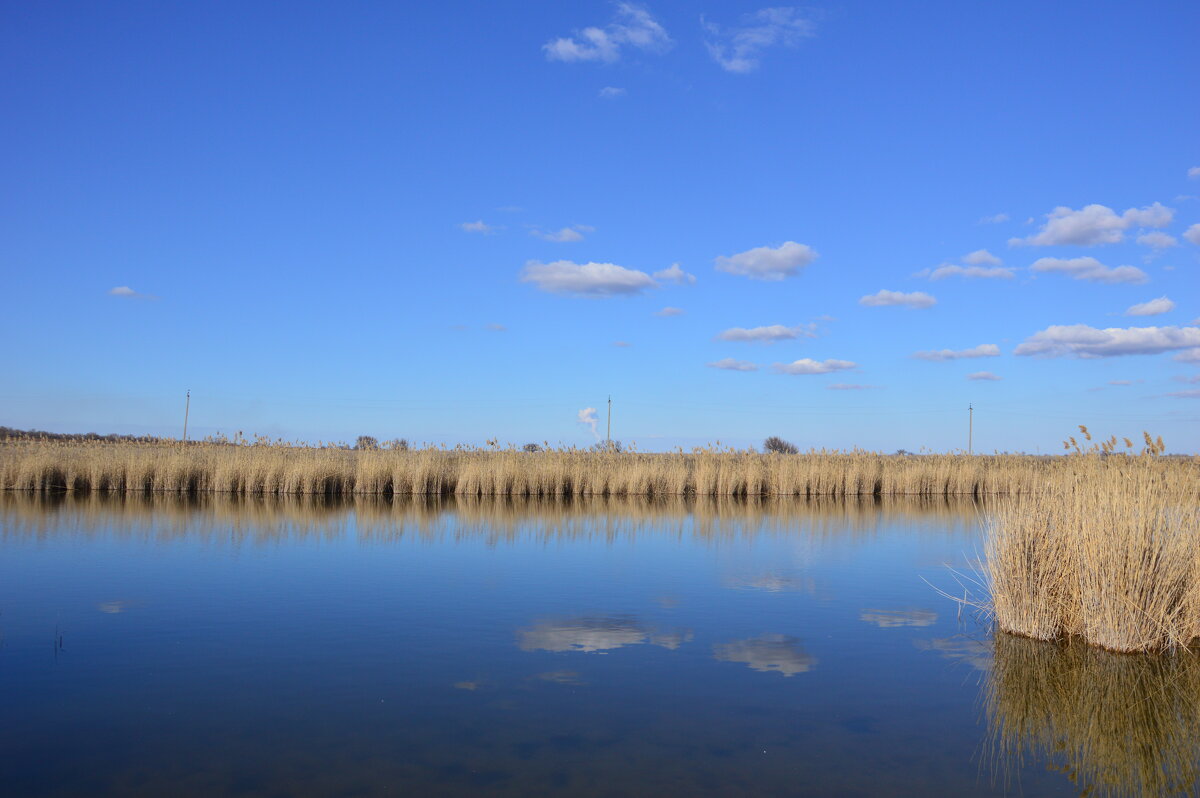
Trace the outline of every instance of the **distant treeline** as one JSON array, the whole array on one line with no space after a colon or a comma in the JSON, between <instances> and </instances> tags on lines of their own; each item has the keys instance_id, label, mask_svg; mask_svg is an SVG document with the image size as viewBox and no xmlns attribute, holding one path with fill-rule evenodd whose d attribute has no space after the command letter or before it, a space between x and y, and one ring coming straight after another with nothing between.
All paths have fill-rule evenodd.
<instances>
[{"instance_id":1,"label":"distant treeline","mask_svg":"<svg viewBox=\"0 0 1200 798\"><path fill-rule=\"evenodd\" d=\"M0 441L15 440L89 441L124 442L162 442L172 439L156 436L143 436L112 434L103 435L94 432L82 433L57 433L41 430L26 430L16 429L5 426L0 426Z\"/></svg>"}]
</instances>

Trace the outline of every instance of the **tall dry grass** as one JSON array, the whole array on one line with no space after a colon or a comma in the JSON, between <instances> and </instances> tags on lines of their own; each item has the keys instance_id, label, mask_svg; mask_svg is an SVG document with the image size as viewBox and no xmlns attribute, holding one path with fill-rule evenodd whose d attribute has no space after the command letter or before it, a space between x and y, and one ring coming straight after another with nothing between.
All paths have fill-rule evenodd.
<instances>
[{"instance_id":1,"label":"tall dry grass","mask_svg":"<svg viewBox=\"0 0 1200 798\"><path fill-rule=\"evenodd\" d=\"M994 637L994 658L985 689L985 705L994 764L1005 779L1019 768L1028 754L1048 761L1068 776L1082 796L1145 796L1200 795L1200 658L1193 654L1151 654L1136 656L1110 653L1085 645L1043 642L1001 633Z\"/></svg>"},{"instance_id":2,"label":"tall dry grass","mask_svg":"<svg viewBox=\"0 0 1200 798\"><path fill-rule=\"evenodd\" d=\"M353 450L284 445L260 445L14 441L0 444L0 489L30 491L159 492L189 494L213 492L253 495L321 494L326 495L398 494L492 496L948 496L1016 495L1039 489L1061 469L1058 459L1011 455L979 456L948 455L892 456L866 452L813 451L796 455L768 454L712 448L665 454L560 449L536 452L483 449Z\"/></svg>"},{"instance_id":3,"label":"tall dry grass","mask_svg":"<svg viewBox=\"0 0 1200 798\"><path fill-rule=\"evenodd\" d=\"M984 575L996 621L1001 630L1041 640L1077 637L1096 646L1119 652L1157 651L1186 646L1200 635L1200 473L1196 459L1166 460L1147 454L1137 457L1107 457L1094 453L1069 456L1041 490L1024 492L987 508Z\"/></svg>"}]
</instances>

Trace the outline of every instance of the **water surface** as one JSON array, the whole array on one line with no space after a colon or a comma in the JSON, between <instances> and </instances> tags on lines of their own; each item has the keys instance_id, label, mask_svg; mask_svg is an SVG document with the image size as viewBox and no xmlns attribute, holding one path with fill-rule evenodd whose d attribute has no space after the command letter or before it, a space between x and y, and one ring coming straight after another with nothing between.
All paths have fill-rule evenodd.
<instances>
[{"instance_id":1,"label":"water surface","mask_svg":"<svg viewBox=\"0 0 1200 798\"><path fill-rule=\"evenodd\" d=\"M732 501L279 500L32 496L0 494L0 684L6 722L0 725L0 793L19 795L781 795L856 796L1137 794L1194 788L1200 678L1193 661L1123 658L991 637L990 630L933 588L961 592L949 568L968 573L981 548L976 509L970 502Z\"/></svg>"}]
</instances>

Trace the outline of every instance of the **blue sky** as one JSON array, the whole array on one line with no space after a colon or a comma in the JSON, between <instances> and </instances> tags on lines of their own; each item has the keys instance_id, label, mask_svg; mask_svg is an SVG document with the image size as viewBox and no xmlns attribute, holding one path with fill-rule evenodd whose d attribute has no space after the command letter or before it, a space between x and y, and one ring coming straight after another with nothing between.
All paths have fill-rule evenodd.
<instances>
[{"instance_id":1,"label":"blue sky","mask_svg":"<svg viewBox=\"0 0 1200 798\"><path fill-rule=\"evenodd\" d=\"M364 434L452 444L534 440L586 445L595 439L579 414L614 397L613 436L651 450L720 442L741 447L778 434L804 447L944 450L966 446L967 404L974 404L976 450L1056 451L1081 422L1104 435L1161 434L1174 452L1200 449L1200 135L1197 3L847 3L767 9L752 3L115 3L8 4L0 28L2 83L0 256L7 296L0 424L53 430L179 434L185 389L192 390L192 429L329 440Z\"/></svg>"}]
</instances>

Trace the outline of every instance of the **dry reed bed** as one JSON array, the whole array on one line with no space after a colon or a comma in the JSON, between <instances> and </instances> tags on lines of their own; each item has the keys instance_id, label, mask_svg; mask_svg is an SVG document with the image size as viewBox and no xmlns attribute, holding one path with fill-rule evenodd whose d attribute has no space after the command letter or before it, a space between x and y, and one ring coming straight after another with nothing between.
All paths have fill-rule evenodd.
<instances>
[{"instance_id":1,"label":"dry reed bed","mask_svg":"<svg viewBox=\"0 0 1200 798\"><path fill-rule=\"evenodd\" d=\"M1188 646L1200 636L1200 474L1196 458L1166 460L1148 455L1137 457L1108 457L1086 454L1064 458L1070 465L1040 491L1029 491L990 506L985 514L987 528L983 577L990 595L990 607L1001 630L1040 640L1075 638L1117 652L1159 651Z\"/></svg>"},{"instance_id":2,"label":"dry reed bed","mask_svg":"<svg viewBox=\"0 0 1200 798\"><path fill-rule=\"evenodd\" d=\"M879 496L1014 495L1038 490L1065 469L1061 459L1008 455L966 457L957 455L891 456L862 452L815 451L795 456L711 449L685 453L659 454L599 452L568 449L530 453L516 450L426 449L411 451L366 450L259 445L133 443L11 442L0 444L0 489L32 491L44 490L191 493L215 492L252 495L320 494L324 495L401 494L488 496Z\"/></svg>"},{"instance_id":3,"label":"dry reed bed","mask_svg":"<svg viewBox=\"0 0 1200 798\"><path fill-rule=\"evenodd\" d=\"M1028 753L1052 763L1070 778L1081 795L1145 796L1198 795L1200 781L1200 656L1175 654L1119 655L1083 645L1042 642L1000 633L994 639L994 657L984 696L994 764L1006 783Z\"/></svg>"}]
</instances>

